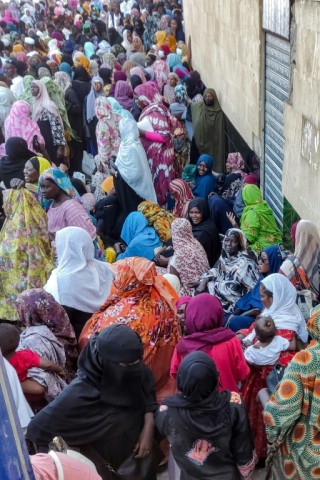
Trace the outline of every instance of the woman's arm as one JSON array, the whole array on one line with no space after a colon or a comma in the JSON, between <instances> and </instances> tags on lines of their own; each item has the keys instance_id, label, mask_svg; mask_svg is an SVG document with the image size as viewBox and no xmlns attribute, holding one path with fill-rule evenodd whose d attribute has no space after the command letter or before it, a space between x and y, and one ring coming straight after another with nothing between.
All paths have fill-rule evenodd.
<instances>
[{"instance_id":1,"label":"woman's arm","mask_svg":"<svg viewBox=\"0 0 320 480\"><path fill-rule=\"evenodd\" d=\"M146 412L144 418L144 425L137 442L134 448L133 453L135 454L135 458L141 458L145 457L150 454L152 448L154 433L154 416L152 412Z\"/></svg>"},{"instance_id":2,"label":"woman's arm","mask_svg":"<svg viewBox=\"0 0 320 480\"><path fill-rule=\"evenodd\" d=\"M160 134L156 132L144 132L144 135L147 140L154 142L162 143L166 143L166 139Z\"/></svg>"},{"instance_id":3,"label":"woman's arm","mask_svg":"<svg viewBox=\"0 0 320 480\"><path fill-rule=\"evenodd\" d=\"M244 219L242 215L240 222L242 232L244 233L247 239L250 244L254 244L257 239L258 239L260 230L260 222L258 217L255 211L252 209L245 217Z\"/></svg>"}]
</instances>

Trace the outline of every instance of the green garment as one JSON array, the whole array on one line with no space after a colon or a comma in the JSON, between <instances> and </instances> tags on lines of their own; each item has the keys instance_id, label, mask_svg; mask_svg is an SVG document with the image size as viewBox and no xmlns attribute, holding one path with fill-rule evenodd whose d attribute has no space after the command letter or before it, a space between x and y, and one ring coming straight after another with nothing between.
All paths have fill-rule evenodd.
<instances>
[{"instance_id":1,"label":"green garment","mask_svg":"<svg viewBox=\"0 0 320 480\"><path fill-rule=\"evenodd\" d=\"M31 84L35 79L34 77L30 75L26 75L23 79L24 88L24 92L19 96L19 100L23 100L27 102L32 106L33 101L31 91Z\"/></svg>"},{"instance_id":2,"label":"green garment","mask_svg":"<svg viewBox=\"0 0 320 480\"><path fill-rule=\"evenodd\" d=\"M224 115L214 90L209 88L205 90L204 95L207 93L211 93L215 98L213 106L207 106L203 101L195 103L191 105L192 122L194 131L193 136L200 155L204 154L208 154L212 156L214 160L214 168L216 172L223 173L225 172L225 142L224 119Z\"/></svg>"},{"instance_id":3,"label":"green garment","mask_svg":"<svg viewBox=\"0 0 320 480\"><path fill-rule=\"evenodd\" d=\"M275 453L271 465L271 471L268 477L269 480L313 480L320 478L319 463L320 397L319 393L320 379L320 317L319 313L315 313L308 322L307 329L312 338L306 349L298 352L286 368L283 378L278 387L267 403L264 410L264 419L268 441L275 446Z\"/></svg>"},{"instance_id":4,"label":"green garment","mask_svg":"<svg viewBox=\"0 0 320 480\"><path fill-rule=\"evenodd\" d=\"M251 247L255 252L260 253L265 248L282 242L282 235L277 225L271 209L268 205L266 201L262 200L260 189L255 185L248 184L242 189L242 196L245 206L240 220L241 228L247 239Z\"/></svg>"}]
</instances>

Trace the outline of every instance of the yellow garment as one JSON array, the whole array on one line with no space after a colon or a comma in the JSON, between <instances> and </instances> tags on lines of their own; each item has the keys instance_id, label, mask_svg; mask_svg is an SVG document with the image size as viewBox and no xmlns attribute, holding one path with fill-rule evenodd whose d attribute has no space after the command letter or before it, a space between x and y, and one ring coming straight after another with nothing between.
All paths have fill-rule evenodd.
<instances>
[{"instance_id":1,"label":"yellow garment","mask_svg":"<svg viewBox=\"0 0 320 480\"><path fill-rule=\"evenodd\" d=\"M19 44L14 44L16 45L13 45L12 49L12 53L16 54L14 53L24 52L24 48L23 45Z\"/></svg>"},{"instance_id":2,"label":"yellow garment","mask_svg":"<svg viewBox=\"0 0 320 480\"><path fill-rule=\"evenodd\" d=\"M116 260L116 253L113 247L107 247L105 250L105 258L108 263L114 263Z\"/></svg>"},{"instance_id":3,"label":"yellow garment","mask_svg":"<svg viewBox=\"0 0 320 480\"><path fill-rule=\"evenodd\" d=\"M153 227L157 233L159 237L162 242L168 241L171 237L171 223L177 218L166 210L161 208L156 204L150 201L144 201L138 205L138 211L144 215L148 222L149 226Z\"/></svg>"},{"instance_id":4,"label":"yellow garment","mask_svg":"<svg viewBox=\"0 0 320 480\"><path fill-rule=\"evenodd\" d=\"M84 67L87 72L90 73L90 62L85 55L81 52L77 52L74 57L74 66L77 67L81 66Z\"/></svg>"},{"instance_id":5,"label":"yellow garment","mask_svg":"<svg viewBox=\"0 0 320 480\"><path fill-rule=\"evenodd\" d=\"M159 47L165 44L166 44L167 34L167 32L165 31L158 31L155 33L156 43L157 47Z\"/></svg>"},{"instance_id":6,"label":"yellow garment","mask_svg":"<svg viewBox=\"0 0 320 480\"><path fill-rule=\"evenodd\" d=\"M19 318L14 306L17 295L27 289L43 287L54 267L52 251L48 233L47 218L45 212L38 203L34 195L24 188L17 190L13 189L5 191L4 208L6 219L0 234L0 319L15 321Z\"/></svg>"},{"instance_id":7,"label":"yellow garment","mask_svg":"<svg viewBox=\"0 0 320 480\"><path fill-rule=\"evenodd\" d=\"M104 180L100 186L100 187L105 193L109 194L112 189L113 191L114 187L114 181L113 176L110 175Z\"/></svg>"},{"instance_id":8,"label":"yellow garment","mask_svg":"<svg viewBox=\"0 0 320 480\"><path fill-rule=\"evenodd\" d=\"M166 39L166 44L167 44L169 48L171 53L175 53L176 51L176 40L174 36L172 35L168 35Z\"/></svg>"},{"instance_id":9,"label":"yellow garment","mask_svg":"<svg viewBox=\"0 0 320 480\"><path fill-rule=\"evenodd\" d=\"M39 177L41 176L43 172L49 168L51 168L51 165L49 161L43 157L39 156L37 156L37 157L39 164Z\"/></svg>"}]
</instances>

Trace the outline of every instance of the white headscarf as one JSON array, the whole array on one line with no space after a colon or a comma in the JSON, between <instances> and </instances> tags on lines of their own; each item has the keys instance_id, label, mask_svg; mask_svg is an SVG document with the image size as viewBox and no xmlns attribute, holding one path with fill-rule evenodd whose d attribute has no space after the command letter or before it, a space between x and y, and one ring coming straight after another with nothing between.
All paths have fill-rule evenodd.
<instances>
[{"instance_id":1,"label":"white headscarf","mask_svg":"<svg viewBox=\"0 0 320 480\"><path fill-rule=\"evenodd\" d=\"M34 100L33 106L32 119L36 121L40 118L42 113L44 109L46 109L53 114L59 118L61 125L63 125L59 110L55 103L51 101L47 90L46 85L39 80L34 80L30 83L33 83L37 85L39 89L39 93Z\"/></svg>"},{"instance_id":2,"label":"white headscarf","mask_svg":"<svg viewBox=\"0 0 320 480\"><path fill-rule=\"evenodd\" d=\"M261 315L264 317L271 316L275 323L276 328L281 329L286 329L295 331L299 336L303 342L307 342L308 336L305 319L296 303L297 293L295 288L285 275L277 273L274 274L271 274L261 281L262 285L273 294L273 298L272 305L268 308L264 309Z\"/></svg>"},{"instance_id":3,"label":"white headscarf","mask_svg":"<svg viewBox=\"0 0 320 480\"><path fill-rule=\"evenodd\" d=\"M4 125L5 120L8 116L12 106L15 102L15 98L9 87L5 87L1 85L0 88L0 127L1 129Z\"/></svg>"},{"instance_id":4,"label":"white headscarf","mask_svg":"<svg viewBox=\"0 0 320 480\"><path fill-rule=\"evenodd\" d=\"M55 239L55 243L58 261L58 265L56 269L52 271L51 275L44 289L53 295L56 301L65 306L89 313L93 313L102 305L109 295L114 276L107 263L94 259L94 247L91 237L84 229L77 227L67 227L57 232Z\"/></svg>"},{"instance_id":5,"label":"white headscarf","mask_svg":"<svg viewBox=\"0 0 320 480\"><path fill-rule=\"evenodd\" d=\"M120 147L115 164L124 181L144 200L152 201L153 203L157 203L157 199L153 183L150 169L145 151L139 139L139 131L135 121L127 118L122 118L119 125L121 140Z\"/></svg>"}]
</instances>

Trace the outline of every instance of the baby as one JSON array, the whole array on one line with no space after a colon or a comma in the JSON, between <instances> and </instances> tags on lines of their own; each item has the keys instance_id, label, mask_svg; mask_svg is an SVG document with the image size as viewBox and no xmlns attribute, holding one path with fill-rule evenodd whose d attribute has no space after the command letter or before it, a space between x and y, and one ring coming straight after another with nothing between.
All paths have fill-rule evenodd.
<instances>
[{"instance_id":1,"label":"baby","mask_svg":"<svg viewBox=\"0 0 320 480\"><path fill-rule=\"evenodd\" d=\"M37 367L50 372L56 373L62 377L65 377L65 372L62 367L48 360L41 358L34 352L28 349L16 351L18 347L20 338L20 332L14 325L6 324L0 324L0 347L3 355L16 370L20 381L22 384L28 377L28 371L30 368Z\"/></svg>"},{"instance_id":2,"label":"baby","mask_svg":"<svg viewBox=\"0 0 320 480\"><path fill-rule=\"evenodd\" d=\"M249 340L247 336L243 341L243 344L247 347L244 353L245 359L249 364L262 365L273 365L277 363L281 352L290 349L295 349L295 339L290 342L286 339L276 334L278 333L274 322L271 317L262 317L260 316L256 318L255 325L255 337L259 340L252 345L248 346L250 338Z\"/></svg>"}]
</instances>

